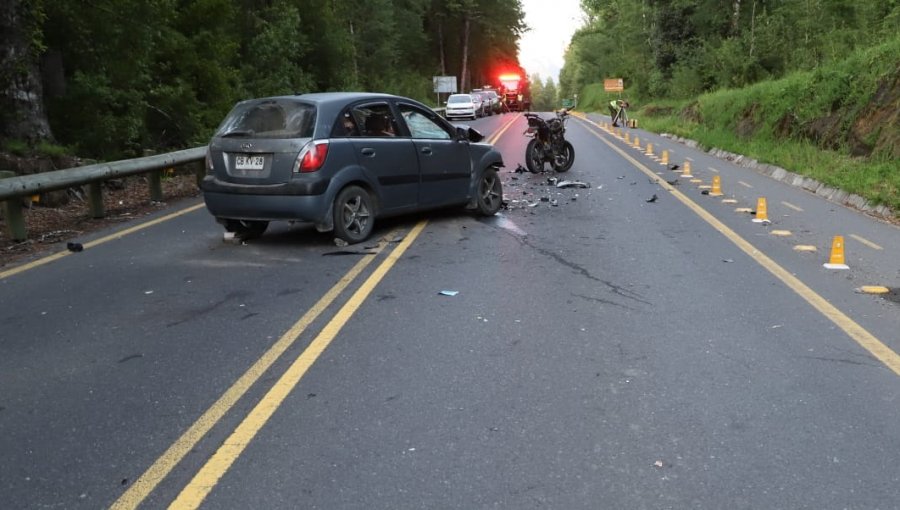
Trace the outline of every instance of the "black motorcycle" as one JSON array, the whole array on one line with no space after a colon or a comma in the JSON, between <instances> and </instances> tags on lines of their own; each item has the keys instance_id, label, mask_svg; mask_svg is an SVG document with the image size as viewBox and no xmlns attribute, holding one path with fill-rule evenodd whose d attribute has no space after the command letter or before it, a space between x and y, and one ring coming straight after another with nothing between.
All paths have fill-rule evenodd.
<instances>
[{"instance_id":1,"label":"black motorcycle","mask_svg":"<svg viewBox=\"0 0 900 510\"><path fill-rule=\"evenodd\" d=\"M534 113L524 113L528 121L528 128L524 134L532 138L526 148L525 159L528 170L533 173L543 172L545 163L550 163L553 170L560 173L568 171L573 164L575 155L573 145L564 139L565 129L565 124L569 116L568 110L564 109L555 113L554 119L545 119Z\"/></svg>"}]
</instances>

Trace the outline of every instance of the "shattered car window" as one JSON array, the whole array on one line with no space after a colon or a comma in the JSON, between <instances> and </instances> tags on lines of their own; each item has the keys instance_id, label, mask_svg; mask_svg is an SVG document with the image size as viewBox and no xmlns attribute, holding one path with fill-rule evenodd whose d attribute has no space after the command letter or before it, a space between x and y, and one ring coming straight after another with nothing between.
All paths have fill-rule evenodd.
<instances>
[{"instance_id":1,"label":"shattered car window","mask_svg":"<svg viewBox=\"0 0 900 510\"><path fill-rule=\"evenodd\" d=\"M316 109L313 105L292 100L288 98L282 99L277 98L255 101L245 101L237 104L227 116L217 130L214 136L219 137L254 138L306 138L312 136L316 115Z\"/></svg>"}]
</instances>

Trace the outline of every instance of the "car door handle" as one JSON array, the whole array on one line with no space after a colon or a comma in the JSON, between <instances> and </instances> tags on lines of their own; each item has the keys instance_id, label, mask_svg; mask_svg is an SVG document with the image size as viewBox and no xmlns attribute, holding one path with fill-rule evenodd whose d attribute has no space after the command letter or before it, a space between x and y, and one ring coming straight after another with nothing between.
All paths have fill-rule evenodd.
<instances>
[{"instance_id":1,"label":"car door handle","mask_svg":"<svg viewBox=\"0 0 900 510\"><path fill-rule=\"evenodd\" d=\"M371 148L365 148L361 149L362 156L373 157L374 157L376 153L375 149Z\"/></svg>"},{"instance_id":2,"label":"car door handle","mask_svg":"<svg viewBox=\"0 0 900 510\"><path fill-rule=\"evenodd\" d=\"M424 147L421 149L421 153L427 155L431 155L433 152L431 148L429 147Z\"/></svg>"}]
</instances>

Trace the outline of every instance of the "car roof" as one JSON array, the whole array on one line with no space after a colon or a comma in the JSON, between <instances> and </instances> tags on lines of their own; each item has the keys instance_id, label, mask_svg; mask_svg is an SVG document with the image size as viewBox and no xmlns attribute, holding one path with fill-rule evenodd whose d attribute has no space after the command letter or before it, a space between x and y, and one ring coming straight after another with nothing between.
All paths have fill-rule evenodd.
<instances>
[{"instance_id":1,"label":"car roof","mask_svg":"<svg viewBox=\"0 0 900 510\"><path fill-rule=\"evenodd\" d=\"M240 101L238 103L274 100L298 101L315 105L318 114L316 132L321 133L329 133L339 113L351 103L368 100L379 101L395 100L409 103L428 109L429 107L418 101L410 98L390 94L370 92L317 92L313 93L252 98Z\"/></svg>"},{"instance_id":2,"label":"car roof","mask_svg":"<svg viewBox=\"0 0 900 510\"><path fill-rule=\"evenodd\" d=\"M253 101L277 99L288 100L298 100L319 105L336 106L334 105L342 106L352 101L368 99L408 99L402 97L389 94L368 92L323 92L319 93L313 93L290 95L264 97L248 99L247 101Z\"/></svg>"}]
</instances>

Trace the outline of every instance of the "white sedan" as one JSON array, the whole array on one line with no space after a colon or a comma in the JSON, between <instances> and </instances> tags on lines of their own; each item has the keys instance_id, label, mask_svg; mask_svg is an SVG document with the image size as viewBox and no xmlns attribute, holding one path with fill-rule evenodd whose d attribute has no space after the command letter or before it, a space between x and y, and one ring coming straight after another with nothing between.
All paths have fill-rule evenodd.
<instances>
[{"instance_id":1,"label":"white sedan","mask_svg":"<svg viewBox=\"0 0 900 510\"><path fill-rule=\"evenodd\" d=\"M448 97L446 105L446 115L447 119L467 118L472 120L476 120L476 107L471 94L454 94Z\"/></svg>"}]
</instances>

